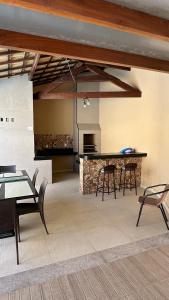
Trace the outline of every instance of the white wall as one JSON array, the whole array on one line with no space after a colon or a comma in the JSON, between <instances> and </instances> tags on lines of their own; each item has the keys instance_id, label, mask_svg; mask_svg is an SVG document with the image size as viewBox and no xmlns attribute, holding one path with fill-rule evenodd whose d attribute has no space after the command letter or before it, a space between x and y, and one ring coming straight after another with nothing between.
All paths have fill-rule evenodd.
<instances>
[{"instance_id":1,"label":"white wall","mask_svg":"<svg viewBox=\"0 0 169 300\"><path fill-rule=\"evenodd\" d=\"M169 182L169 74L168 74L136 69L132 69L132 72L121 72L119 79L120 78L139 87L142 92L142 98L102 99L100 102L100 120L101 130L102 152L115 152L126 146L130 146L136 148L138 151L147 152L148 156L143 159L142 185L145 186L150 185L153 183ZM100 89L104 91L112 89L111 83L102 83Z\"/></svg>"},{"instance_id":2,"label":"white wall","mask_svg":"<svg viewBox=\"0 0 169 300\"><path fill-rule=\"evenodd\" d=\"M16 164L17 169L26 169L31 177L33 173L36 165L40 168L39 180L46 175L44 164L51 170L51 162L49 161L40 162L34 161L34 144L33 121L33 97L32 82L28 81L27 75L19 76L8 79L4 79L0 80L0 118L4 118L4 122L0 122L0 165ZM51 181L51 176L49 171L47 175L49 183ZM9 122L5 122L6 118L9 118ZM11 118L14 118L14 122L11 122Z\"/></svg>"}]
</instances>

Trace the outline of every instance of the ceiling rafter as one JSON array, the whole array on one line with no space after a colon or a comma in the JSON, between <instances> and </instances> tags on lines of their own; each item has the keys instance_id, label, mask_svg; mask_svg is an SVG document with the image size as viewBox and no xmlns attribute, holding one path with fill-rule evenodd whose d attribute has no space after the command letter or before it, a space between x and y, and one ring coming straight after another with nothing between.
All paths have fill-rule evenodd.
<instances>
[{"instance_id":1,"label":"ceiling rafter","mask_svg":"<svg viewBox=\"0 0 169 300\"><path fill-rule=\"evenodd\" d=\"M69 92L65 93L61 92L49 93L45 95L44 95L39 98L39 94L37 99L36 97L35 100L45 100L43 99L50 100L63 99L68 99L79 98L77 99L83 98L81 99L87 98L91 99L102 98L120 98L141 97L141 91L136 89L135 90L129 91L121 91L115 92L117 91L99 92Z\"/></svg>"},{"instance_id":2,"label":"ceiling rafter","mask_svg":"<svg viewBox=\"0 0 169 300\"><path fill-rule=\"evenodd\" d=\"M169 72L169 61L154 58L136 54L102 48L60 40L39 36L22 33L1 29L0 30L0 42L1 46L9 47L13 49L17 49L35 52L46 54L54 56L59 55L63 57L68 57L71 59L83 60L112 65L118 65L130 67L136 67L144 69L165 72Z\"/></svg>"},{"instance_id":3,"label":"ceiling rafter","mask_svg":"<svg viewBox=\"0 0 169 300\"><path fill-rule=\"evenodd\" d=\"M80 62L78 62L75 66L71 72L71 74L69 73L64 76L61 78L59 78L63 81L61 82L64 82L65 78L69 77L70 75L75 78L76 78L77 75L83 70L84 70L85 66L84 68L84 63ZM40 93L41 95L42 96L49 93L50 92L54 89L55 89L63 83L59 83L56 81L58 80L54 81L48 84L48 86L44 88L42 92ZM72 80L73 82L73 77Z\"/></svg>"},{"instance_id":4,"label":"ceiling rafter","mask_svg":"<svg viewBox=\"0 0 169 300\"><path fill-rule=\"evenodd\" d=\"M99 68L100 67L89 65L91 64L86 64L86 67L93 72L101 76L101 77L105 78L109 81L121 88L125 90L133 90L134 88L128 84L122 81L118 78L112 75L107 73Z\"/></svg>"},{"instance_id":5,"label":"ceiling rafter","mask_svg":"<svg viewBox=\"0 0 169 300\"><path fill-rule=\"evenodd\" d=\"M76 82L107 82L108 80L101 77L102 76L94 75L88 75L86 76L77 77L76 79ZM39 83L39 85L51 82L54 80L50 79L52 80L48 80L47 81L48 77L46 77L45 80L43 80L39 82L38 79L36 79L34 80L34 84ZM72 82L72 78L70 75L69 78L65 79L64 82L65 83L70 83ZM57 79L58 83L63 83L63 81L59 78Z\"/></svg>"},{"instance_id":6,"label":"ceiling rafter","mask_svg":"<svg viewBox=\"0 0 169 300\"><path fill-rule=\"evenodd\" d=\"M21 73L22 72L16 72L15 74L11 74L10 77L14 76L21 75ZM0 76L0 79L7 78L8 77L9 79L9 75L8 74L6 75ZM29 72L28 71L24 71L22 74L23 75L24 74L28 74Z\"/></svg>"},{"instance_id":7,"label":"ceiling rafter","mask_svg":"<svg viewBox=\"0 0 169 300\"><path fill-rule=\"evenodd\" d=\"M32 63L32 67L29 74L29 80L32 80L35 72L36 72L36 69L40 58L40 54L36 54L34 60L33 65Z\"/></svg>"},{"instance_id":8,"label":"ceiling rafter","mask_svg":"<svg viewBox=\"0 0 169 300\"><path fill-rule=\"evenodd\" d=\"M86 0L82 1L72 0L55 0L51 1L39 0L40 1L32 0L0 0L0 3L8 4L30 10L35 10L35 11L54 15L89 23L107 27L120 30L125 32L134 33L147 37L169 41L169 20L168 20L139 11L135 10L105 1L95 0L90 1Z\"/></svg>"},{"instance_id":9,"label":"ceiling rafter","mask_svg":"<svg viewBox=\"0 0 169 300\"><path fill-rule=\"evenodd\" d=\"M40 92L35 96L39 99L55 99L78 98L104 98L117 97L115 98L122 97L141 97L141 92L139 89L132 86L123 81L116 77L104 71L99 67L93 65L87 64L83 64L73 69L72 74L69 73L62 78L62 83L57 80L50 83ZM61 84L65 83L65 82L68 78L69 80L71 75L74 76L76 81L81 72L86 70L89 70L102 78L106 80L123 89L125 91L120 91L112 92L114 91L104 92L70 92L66 93L60 92L56 92L52 93L51 91L55 89Z\"/></svg>"}]
</instances>

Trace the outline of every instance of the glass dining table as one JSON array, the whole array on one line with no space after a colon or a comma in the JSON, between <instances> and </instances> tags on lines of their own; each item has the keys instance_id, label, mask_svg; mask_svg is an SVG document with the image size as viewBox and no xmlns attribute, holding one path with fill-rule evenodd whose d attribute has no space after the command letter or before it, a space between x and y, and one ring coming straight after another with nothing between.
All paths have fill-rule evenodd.
<instances>
[{"instance_id":1,"label":"glass dining table","mask_svg":"<svg viewBox=\"0 0 169 300\"><path fill-rule=\"evenodd\" d=\"M21 170L14 173L10 173L0 174L0 238L8 237L14 235L14 229L15 209L16 201L38 197L38 193L35 188L29 176L26 171L27 170Z\"/></svg>"}]
</instances>

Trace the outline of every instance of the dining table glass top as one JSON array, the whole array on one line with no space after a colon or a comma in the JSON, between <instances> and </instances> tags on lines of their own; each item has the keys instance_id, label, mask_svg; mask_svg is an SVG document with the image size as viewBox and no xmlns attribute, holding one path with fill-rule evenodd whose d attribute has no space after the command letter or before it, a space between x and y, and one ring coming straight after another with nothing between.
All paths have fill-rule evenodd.
<instances>
[{"instance_id":1,"label":"dining table glass top","mask_svg":"<svg viewBox=\"0 0 169 300\"><path fill-rule=\"evenodd\" d=\"M12 198L17 200L21 199L25 199L30 198L34 196L37 196L37 192L30 179L27 173L23 170L24 171L18 171L15 173L10 173L2 174L6 176L0 176L0 200L12 199Z\"/></svg>"}]
</instances>

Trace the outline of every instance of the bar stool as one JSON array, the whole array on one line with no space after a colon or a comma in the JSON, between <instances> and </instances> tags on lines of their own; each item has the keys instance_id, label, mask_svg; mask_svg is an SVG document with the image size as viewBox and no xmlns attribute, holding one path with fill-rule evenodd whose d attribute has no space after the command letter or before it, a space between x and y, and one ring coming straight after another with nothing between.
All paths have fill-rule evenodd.
<instances>
[{"instance_id":1,"label":"bar stool","mask_svg":"<svg viewBox=\"0 0 169 300\"><path fill-rule=\"evenodd\" d=\"M121 166L120 175L119 190L119 192L122 186L123 190L123 197L125 194L125 189L130 189L131 192L132 188L135 188L136 196L137 194L137 190L136 173L137 163L127 163L127 164L122 167ZM127 183L127 180L127 173L129 173L129 179ZM132 182L132 177L133 175L134 183L132 183ZM123 181L122 183L122 179L123 177Z\"/></svg>"},{"instance_id":2,"label":"bar stool","mask_svg":"<svg viewBox=\"0 0 169 300\"><path fill-rule=\"evenodd\" d=\"M116 187L115 176L116 166L114 165L107 165L109 166L102 167L99 171L98 178L97 176L96 194L96 198L98 193L98 192L102 192L102 201L104 201L104 194L107 193L109 194L114 192L114 196L116 200ZM113 182L113 188L112 186L110 190L110 182ZM102 176L102 183L100 186L100 180Z\"/></svg>"}]
</instances>

